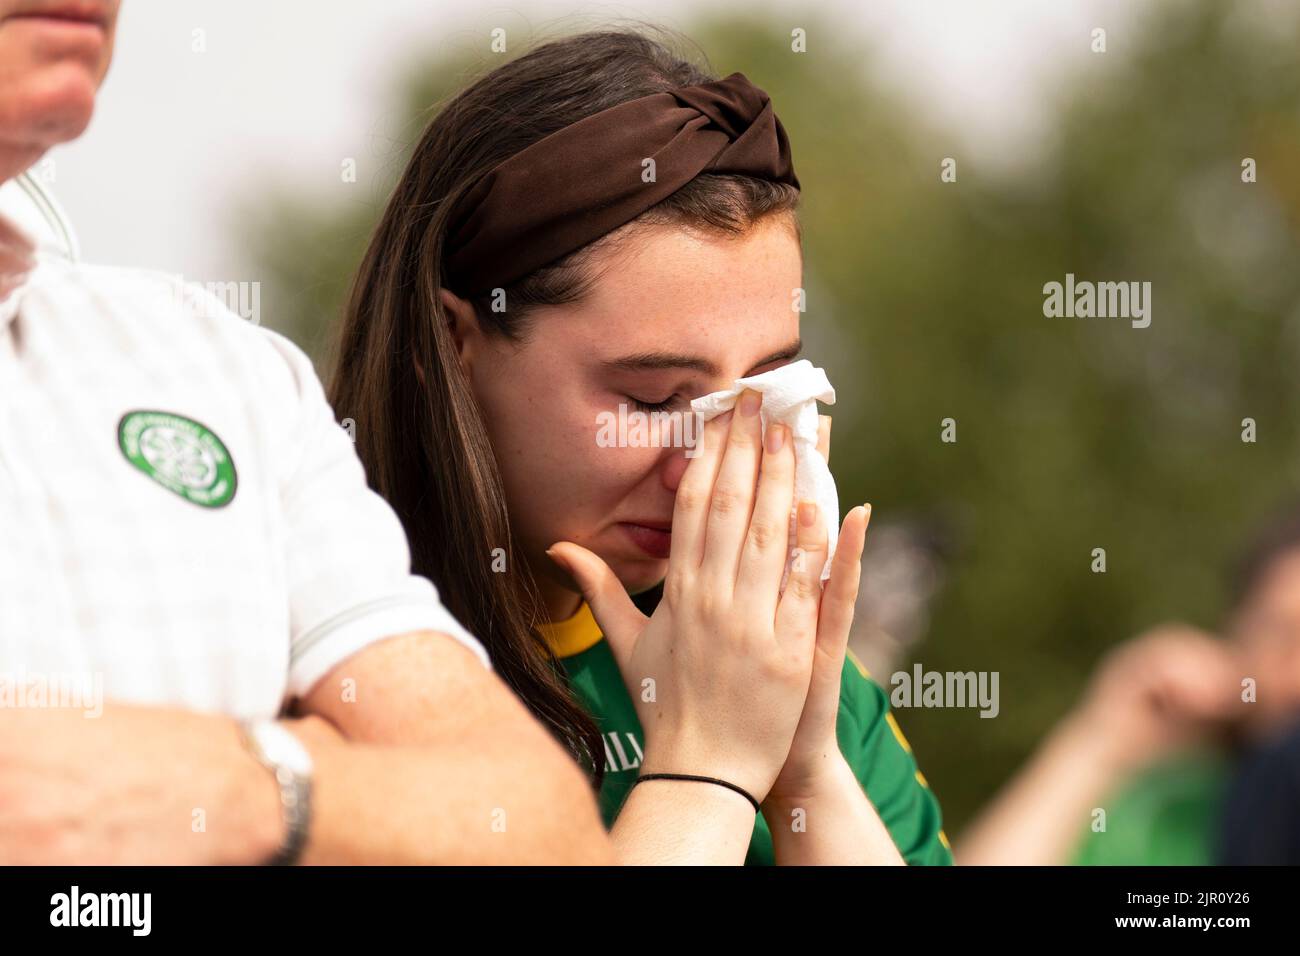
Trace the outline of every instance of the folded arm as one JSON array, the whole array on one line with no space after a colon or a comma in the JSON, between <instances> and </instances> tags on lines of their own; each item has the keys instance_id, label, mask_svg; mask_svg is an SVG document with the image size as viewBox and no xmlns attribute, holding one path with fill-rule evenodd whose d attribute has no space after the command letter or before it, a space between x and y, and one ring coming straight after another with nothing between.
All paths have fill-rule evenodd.
<instances>
[{"instance_id":1,"label":"folded arm","mask_svg":"<svg viewBox=\"0 0 1300 956\"><path fill-rule=\"evenodd\" d=\"M315 766L312 821L304 863L607 863L611 854L589 785L562 749L469 650L442 635L426 633L395 637L372 645L334 668L301 702L303 717L286 721L312 754ZM97 719L71 709L0 709L0 864L255 864L269 858L285 835L277 788L271 774L248 754L232 718L176 709L107 704ZM345 678L356 695L340 693Z\"/></svg>"}]
</instances>

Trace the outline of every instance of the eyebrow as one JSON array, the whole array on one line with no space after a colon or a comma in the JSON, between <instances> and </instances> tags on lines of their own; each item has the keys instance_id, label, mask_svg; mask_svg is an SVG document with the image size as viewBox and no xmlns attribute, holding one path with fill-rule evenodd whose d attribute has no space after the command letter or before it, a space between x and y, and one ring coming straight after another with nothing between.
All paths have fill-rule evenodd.
<instances>
[{"instance_id":1,"label":"eyebrow","mask_svg":"<svg viewBox=\"0 0 1300 956\"><path fill-rule=\"evenodd\" d=\"M625 356L604 362L602 367L609 371L637 371L675 369L688 369L713 377L720 375L716 364L700 356L662 351L650 351ZM754 364L755 369L774 362L794 359L802 350L803 344L801 339L796 339L791 344Z\"/></svg>"}]
</instances>

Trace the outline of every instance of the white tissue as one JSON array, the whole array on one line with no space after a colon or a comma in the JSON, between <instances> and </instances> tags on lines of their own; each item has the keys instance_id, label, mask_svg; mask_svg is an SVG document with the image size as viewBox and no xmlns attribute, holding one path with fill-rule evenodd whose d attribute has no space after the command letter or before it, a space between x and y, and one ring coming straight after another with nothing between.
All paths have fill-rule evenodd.
<instances>
[{"instance_id":1,"label":"white tissue","mask_svg":"<svg viewBox=\"0 0 1300 956\"><path fill-rule=\"evenodd\" d=\"M736 380L733 388L709 394L691 401L692 407L705 422L734 407L741 392L750 389L760 392L763 397L760 413L764 434L771 421L781 422L790 429L795 455L795 506L792 510L789 537L791 552L780 587L784 590L795 555L793 550L797 537L797 503L801 500L816 500L827 529L828 553L820 578L823 582L829 578L832 558L837 544L839 524L839 506L836 485L825 460L817 449L819 418L817 403L835 404L835 393L823 369L805 359L768 372Z\"/></svg>"}]
</instances>

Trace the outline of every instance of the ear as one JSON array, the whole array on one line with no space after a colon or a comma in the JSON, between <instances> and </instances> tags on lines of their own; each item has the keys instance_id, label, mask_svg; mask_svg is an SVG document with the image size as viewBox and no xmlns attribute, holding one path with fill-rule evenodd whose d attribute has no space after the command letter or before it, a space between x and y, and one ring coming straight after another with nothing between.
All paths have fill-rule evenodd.
<instances>
[{"instance_id":1,"label":"ear","mask_svg":"<svg viewBox=\"0 0 1300 956\"><path fill-rule=\"evenodd\" d=\"M470 377L471 366L481 351L482 333L475 310L471 304L447 289L440 287L439 292L440 301L445 314L447 327L455 344L461 366L468 379Z\"/></svg>"}]
</instances>

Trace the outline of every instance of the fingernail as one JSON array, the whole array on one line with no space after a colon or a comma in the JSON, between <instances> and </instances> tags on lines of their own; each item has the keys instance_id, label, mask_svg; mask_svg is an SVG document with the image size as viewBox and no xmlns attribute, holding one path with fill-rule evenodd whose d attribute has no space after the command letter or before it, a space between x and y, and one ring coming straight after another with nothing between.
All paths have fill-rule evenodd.
<instances>
[{"instance_id":1,"label":"fingernail","mask_svg":"<svg viewBox=\"0 0 1300 956\"><path fill-rule=\"evenodd\" d=\"M766 440L766 449L769 454L774 454L780 451L784 444L784 426L774 423L768 429Z\"/></svg>"},{"instance_id":2,"label":"fingernail","mask_svg":"<svg viewBox=\"0 0 1300 956\"><path fill-rule=\"evenodd\" d=\"M753 416L757 413L761 405L761 397L758 392L751 390L747 390L741 400L740 405L740 412L742 416Z\"/></svg>"},{"instance_id":3,"label":"fingernail","mask_svg":"<svg viewBox=\"0 0 1300 956\"><path fill-rule=\"evenodd\" d=\"M798 518L799 524L805 527L811 527L815 524L817 513L817 504L814 502L801 502L798 507Z\"/></svg>"}]
</instances>

